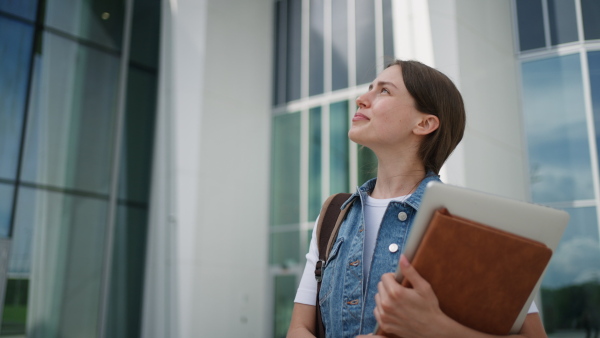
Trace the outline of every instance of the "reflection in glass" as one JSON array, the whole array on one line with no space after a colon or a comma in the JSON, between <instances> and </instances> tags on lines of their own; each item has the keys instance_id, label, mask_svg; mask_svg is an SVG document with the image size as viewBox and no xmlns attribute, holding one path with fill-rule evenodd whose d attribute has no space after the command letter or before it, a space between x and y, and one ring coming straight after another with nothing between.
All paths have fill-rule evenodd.
<instances>
[{"instance_id":1,"label":"reflection in glass","mask_svg":"<svg viewBox=\"0 0 600 338\"><path fill-rule=\"evenodd\" d=\"M537 48L546 47L545 38L543 17L542 0L516 0L517 10L517 15L518 27L520 50L523 51Z\"/></svg>"},{"instance_id":2,"label":"reflection in glass","mask_svg":"<svg viewBox=\"0 0 600 338\"><path fill-rule=\"evenodd\" d=\"M294 113L276 116L273 121L272 158L272 182L271 225L277 225L298 223L300 214L299 208L300 202L300 113Z\"/></svg>"},{"instance_id":3,"label":"reflection in glass","mask_svg":"<svg viewBox=\"0 0 600 338\"><path fill-rule=\"evenodd\" d=\"M300 261L300 235L298 230L291 230L293 231L275 232L271 232L270 237L270 258L269 263L272 265L277 265L284 269L287 269L298 265Z\"/></svg>"},{"instance_id":4,"label":"reflection in glass","mask_svg":"<svg viewBox=\"0 0 600 338\"><path fill-rule=\"evenodd\" d=\"M156 101L152 98L156 98L157 84L156 75L130 66L128 75L127 96L127 103L124 124L124 133L122 138L119 183L119 198L144 204L148 202L149 192L153 143Z\"/></svg>"},{"instance_id":5,"label":"reflection in glass","mask_svg":"<svg viewBox=\"0 0 600 338\"><path fill-rule=\"evenodd\" d=\"M596 136L597 151L599 152L599 159L600 157L600 147L598 147L600 144L600 52L596 51L597 52L588 52L588 65L589 69L588 72L590 81L590 85L592 102L594 121Z\"/></svg>"},{"instance_id":6,"label":"reflection in glass","mask_svg":"<svg viewBox=\"0 0 600 338\"><path fill-rule=\"evenodd\" d=\"M377 158L374 152L368 148L360 145L358 145L358 160L357 158L358 166L358 184L361 185L370 179L376 177L377 173Z\"/></svg>"},{"instance_id":7,"label":"reflection in glass","mask_svg":"<svg viewBox=\"0 0 600 338\"><path fill-rule=\"evenodd\" d=\"M29 278L31 273L32 245L34 227L36 220L31 210L27 205L23 204L28 202L26 194L32 190L20 188L16 208L14 229L13 229L8 271L10 276L16 276L20 278ZM26 196L20 196L24 194Z\"/></svg>"},{"instance_id":8,"label":"reflection in glass","mask_svg":"<svg viewBox=\"0 0 600 338\"><path fill-rule=\"evenodd\" d=\"M30 298L28 337L96 337L102 272L102 260L104 253L104 238L108 202L100 199L73 196L60 193L26 188L20 188L17 210L16 228L27 222L34 224L31 266L31 275L35 277L31 279Z\"/></svg>"},{"instance_id":9,"label":"reflection in glass","mask_svg":"<svg viewBox=\"0 0 600 338\"><path fill-rule=\"evenodd\" d=\"M578 40L577 23L575 5L575 1L555 0L548 0L548 11L550 31L551 41L552 45L576 41Z\"/></svg>"},{"instance_id":10,"label":"reflection in glass","mask_svg":"<svg viewBox=\"0 0 600 338\"><path fill-rule=\"evenodd\" d=\"M581 0L581 8L585 40L600 39L600 20L597 19L600 17L600 2L596 0Z\"/></svg>"},{"instance_id":11,"label":"reflection in glass","mask_svg":"<svg viewBox=\"0 0 600 338\"><path fill-rule=\"evenodd\" d=\"M596 209L595 207L581 207L579 208L569 208L565 209L570 215L570 220L557 249L550 263L542 285L548 288L558 288L576 284L580 284L594 280L600 280L600 251Z\"/></svg>"},{"instance_id":12,"label":"reflection in glass","mask_svg":"<svg viewBox=\"0 0 600 338\"><path fill-rule=\"evenodd\" d=\"M117 99L119 64L118 57L80 45L70 40L47 33L45 33L41 58L36 56L34 81L31 98L23 164L22 179L29 182L102 194L108 194L109 185L113 135L113 128Z\"/></svg>"},{"instance_id":13,"label":"reflection in glass","mask_svg":"<svg viewBox=\"0 0 600 338\"><path fill-rule=\"evenodd\" d=\"M45 24L50 27L54 28L82 39L89 40L113 50L121 50L123 29L125 1L119 0L96 0L80 1L46 0L45 9L46 14L45 19Z\"/></svg>"},{"instance_id":14,"label":"reflection in glass","mask_svg":"<svg viewBox=\"0 0 600 338\"><path fill-rule=\"evenodd\" d=\"M38 0L17 0L15 1L0 1L0 12L5 12L27 20L34 21L36 16L38 4ZM0 29L0 33L3 31Z\"/></svg>"},{"instance_id":15,"label":"reflection in glass","mask_svg":"<svg viewBox=\"0 0 600 338\"><path fill-rule=\"evenodd\" d=\"M347 0L332 0L332 90L336 90L346 88L348 87L348 47L347 6Z\"/></svg>"},{"instance_id":16,"label":"reflection in glass","mask_svg":"<svg viewBox=\"0 0 600 338\"><path fill-rule=\"evenodd\" d=\"M572 208L565 209L571 216L569 224L550 263L541 287L544 325L548 333L560 331L580 332L582 337L584 332L590 337L589 329L600 323L600 260L600 252L596 208L592 207Z\"/></svg>"},{"instance_id":17,"label":"reflection in glass","mask_svg":"<svg viewBox=\"0 0 600 338\"><path fill-rule=\"evenodd\" d=\"M285 65L286 35L285 36L286 22L285 18L287 13L286 8L287 8L285 3L280 1L275 1L275 8L274 12L275 16L274 22L275 22L274 54L273 61L274 66L273 77L273 104L274 106L285 102L285 98L280 88L285 85L285 75L285 71L282 71L281 67Z\"/></svg>"},{"instance_id":18,"label":"reflection in glass","mask_svg":"<svg viewBox=\"0 0 600 338\"><path fill-rule=\"evenodd\" d=\"M24 337L26 332L27 308L29 283L29 279L15 278L7 278L6 283L4 305L2 313L0 332L0 336Z\"/></svg>"},{"instance_id":19,"label":"reflection in glass","mask_svg":"<svg viewBox=\"0 0 600 338\"><path fill-rule=\"evenodd\" d=\"M310 15L309 58L309 94L310 96L322 94L324 90L324 12L323 0L310 0Z\"/></svg>"},{"instance_id":20,"label":"reflection in glass","mask_svg":"<svg viewBox=\"0 0 600 338\"><path fill-rule=\"evenodd\" d=\"M282 276L275 276L275 285L274 310L274 338L285 338L287 333L292 313L296 288L296 277L293 275L286 275Z\"/></svg>"},{"instance_id":21,"label":"reflection in glass","mask_svg":"<svg viewBox=\"0 0 600 338\"><path fill-rule=\"evenodd\" d=\"M370 0L356 0L356 83L357 85L369 83L376 77L376 58L375 27L375 14L374 1Z\"/></svg>"},{"instance_id":22,"label":"reflection in glass","mask_svg":"<svg viewBox=\"0 0 600 338\"><path fill-rule=\"evenodd\" d=\"M568 201L594 198L584 102L579 54L575 54L522 63L523 99L523 108L529 153L529 161L531 170L532 196L534 202L539 203Z\"/></svg>"},{"instance_id":23,"label":"reflection in glass","mask_svg":"<svg viewBox=\"0 0 600 338\"><path fill-rule=\"evenodd\" d=\"M349 128L348 101L342 101L330 105L330 129L329 133L330 141L330 194L349 191L349 143L347 134Z\"/></svg>"},{"instance_id":24,"label":"reflection in glass","mask_svg":"<svg viewBox=\"0 0 600 338\"><path fill-rule=\"evenodd\" d=\"M0 177L12 180L16 179L17 169L26 102L27 88L30 71L30 65L33 42L34 26L0 16L0 94L0 140ZM7 3L0 0L0 4Z\"/></svg>"},{"instance_id":25,"label":"reflection in glass","mask_svg":"<svg viewBox=\"0 0 600 338\"><path fill-rule=\"evenodd\" d=\"M311 108L309 112L309 173L308 177L309 181L308 221L315 221L320 211L322 201L321 194L322 179L321 160L322 149L321 130L321 107Z\"/></svg>"},{"instance_id":26,"label":"reflection in glass","mask_svg":"<svg viewBox=\"0 0 600 338\"><path fill-rule=\"evenodd\" d=\"M114 237L113 258L107 326L107 336L117 338L140 337L143 290L144 267L147 231L147 209L128 207L120 205L117 212L117 221Z\"/></svg>"},{"instance_id":27,"label":"reflection in glass","mask_svg":"<svg viewBox=\"0 0 600 338\"><path fill-rule=\"evenodd\" d=\"M160 12L161 0L145 0L143 1L134 1L131 32L131 40L130 59L131 61L156 70L158 64L160 27Z\"/></svg>"},{"instance_id":28,"label":"reflection in glass","mask_svg":"<svg viewBox=\"0 0 600 338\"><path fill-rule=\"evenodd\" d=\"M286 97L288 102L299 99L301 94L301 48L301 12L302 8L301 4L301 0L288 0L287 10L288 8L287 19L287 49L286 54L287 58L286 77Z\"/></svg>"},{"instance_id":29,"label":"reflection in glass","mask_svg":"<svg viewBox=\"0 0 600 338\"><path fill-rule=\"evenodd\" d=\"M385 62L384 66L393 61L394 59L394 46L393 31L392 0L382 0L383 34L383 43Z\"/></svg>"},{"instance_id":30,"label":"reflection in glass","mask_svg":"<svg viewBox=\"0 0 600 338\"><path fill-rule=\"evenodd\" d=\"M0 183L0 237L5 238L9 236L13 202L14 189L14 185Z\"/></svg>"}]
</instances>

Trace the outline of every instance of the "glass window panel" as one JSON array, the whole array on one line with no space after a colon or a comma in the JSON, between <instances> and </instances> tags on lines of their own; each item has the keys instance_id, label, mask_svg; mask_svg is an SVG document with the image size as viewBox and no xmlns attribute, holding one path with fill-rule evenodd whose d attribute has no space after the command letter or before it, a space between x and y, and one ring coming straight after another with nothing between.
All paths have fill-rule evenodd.
<instances>
[{"instance_id":1,"label":"glass window panel","mask_svg":"<svg viewBox=\"0 0 600 338\"><path fill-rule=\"evenodd\" d=\"M117 211L117 222L114 237L112 275L109 299L109 305L106 331L108 337L122 338L133 337L140 337L143 290L147 229L147 210L143 208L128 207L120 205Z\"/></svg>"},{"instance_id":2,"label":"glass window panel","mask_svg":"<svg viewBox=\"0 0 600 338\"><path fill-rule=\"evenodd\" d=\"M373 0L356 0L356 85L370 83L376 76L376 57L375 9Z\"/></svg>"},{"instance_id":3,"label":"glass window panel","mask_svg":"<svg viewBox=\"0 0 600 338\"><path fill-rule=\"evenodd\" d=\"M349 87L348 86L348 17L347 0L332 0L332 90L337 90Z\"/></svg>"},{"instance_id":4,"label":"glass window panel","mask_svg":"<svg viewBox=\"0 0 600 338\"><path fill-rule=\"evenodd\" d=\"M600 252L596 208L591 207L571 208L565 209L571 216L570 221L549 265L541 287L544 325L548 334L567 330L573 334L579 333L582 338L584 336L586 320L593 322L587 322L589 328L595 322L600 299ZM581 323L574 327L573 323Z\"/></svg>"},{"instance_id":5,"label":"glass window panel","mask_svg":"<svg viewBox=\"0 0 600 338\"><path fill-rule=\"evenodd\" d=\"M516 0L518 28L520 49L522 51L545 47L545 36L543 18L542 0Z\"/></svg>"},{"instance_id":6,"label":"glass window panel","mask_svg":"<svg viewBox=\"0 0 600 338\"><path fill-rule=\"evenodd\" d=\"M600 157L600 147L598 147L600 144L600 52L588 52L588 61L591 92L592 103L593 109L594 123L596 132L596 138L597 150Z\"/></svg>"},{"instance_id":7,"label":"glass window panel","mask_svg":"<svg viewBox=\"0 0 600 338\"><path fill-rule=\"evenodd\" d=\"M575 5L575 0L547 0L551 41L552 45L576 41L578 40L577 23Z\"/></svg>"},{"instance_id":8,"label":"glass window panel","mask_svg":"<svg viewBox=\"0 0 600 338\"><path fill-rule=\"evenodd\" d=\"M324 90L324 9L323 0L310 0L310 13L309 60L309 96L322 94Z\"/></svg>"},{"instance_id":9,"label":"glass window panel","mask_svg":"<svg viewBox=\"0 0 600 338\"><path fill-rule=\"evenodd\" d=\"M157 83L155 74L132 67L130 67L128 76L127 97L127 105L124 123L124 133L122 138L119 183L119 198L144 204L148 202L151 170L154 133L156 102Z\"/></svg>"},{"instance_id":10,"label":"glass window panel","mask_svg":"<svg viewBox=\"0 0 600 338\"><path fill-rule=\"evenodd\" d=\"M522 63L523 99L523 108L528 145L531 176L533 201L537 203L567 201L594 198L590 158L579 53L578 54Z\"/></svg>"},{"instance_id":11,"label":"glass window panel","mask_svg":"<svg viewBox=\"0 0 600 338\"><path fill-rule=\"evenodd\" d=\"M16 228L29 224L34 225L31 243L31 285L28 320L36 332L36 336L51 337L94 337L97 332L97 321L99 308L106 219L108 202L100 199L73 196L61 193L20 187L16 216Z\"/></svg>"},{"instance_id":12,"label":"glass window panel","mask_svg":"<svg viewBox=\"0 0 600 338\"><path fill-rule=\"evenodd\" d=\"M270 265L278 265L284 269L290 268L298 265L300 261L300 235L298 230L291 230L293 231L276 232L272 232L270 236Z\"/></svg>"},{"instance_id":13,"label":"glass window panel","mask_svg":"<svg viewBox=\"0 0 600 338\"><path fill-rule=\"evenodd\" d=\"M0 142L0 177L12 180L16 179L17 170L26 102L27 90L30 72L30 66L34 32L34 26L0 16L0 94Z\"/></svg>"},{"instance_id":14,"label":"glass window panel","mask_svg":"<svg viewBox=\"0 0 600 338\"><path fill-rule=\"evenodd\" d=\"M287 27L287 49L286 53L287 69L286 85L287 101L299 100L301 93L301 12L302 8L301 4L301 0L288 0Z\"/></svg>"},{"instance_id":15,"label":"glass window panel","mask_svg":"<svg viewBox=\"0 0 600 338\"><path fill-rule=\"evenodd\" d=\"M85 1L73 0L47 0L45 6L46 15L45 20L45 24L50 27L54 28L73 35L80 38L90 40L103 46L115 50L120 50L122 41L125 1L119 0L89 0Z\"/></svg>"},{"instance_id":16,"label":"glass window panel","mask_svg":"<svg viewBox=\"0 0 600 338\"><path fill-rule=\"evenodd\" d=\"M322 176L322 163L321 156L322 152L321 127L321 107L311 108L309 112L309 182L308 221L315 221L321 209L322 200L321 196Z\"/></svg>"},{"instance_id":17,"label":"glass window panel","mask_svg":"<svg viewBox=\"0 0 600 338\"><path fill-rule=\"evenodd\" d=\"M368 180L377 176L377 158L373 151L366 147L358 145L358 160L357 158L358 166L358 184L361 185Z\"/></svg>"},{"instance_id":18,"label":"glass window panel","mask_svg":"<svg viewBox=\"0 0 600 338\"><path fill-rule=\"evenodd\" d=\"M394 59L394 48L393 29L392 4L392 0L382 0L383 30L383 38L384 56L386 59L386 64L392 62Z\"/></svg>"},{"instance_id":19,"label":"glass window panel","mask_svg":"<svg viewBox=\"0 0 600 338\"><path fill-rule=\"evenodd\" d=\"M296 277L293 275L287 275L283 276L275 276L274 319L274 338L284 338L286 337L290 322L292 313L297 285L296 284Z\"/></svg>"},{"instance_id":20,"label":"glass window panel","mask_svg":"<svg viewBox=\"0 0 600 338\"><path fill-rule=\"evenodd\" d=\"M330 194L341 192L348 192L350 179L349 170L349 145L348 136L349 124L348 101L342 101L330 105L330 129L329 133L330 137Z\"/></svg>"},{"instance_id":21,"label":"glass window panel","mask_svg":"<svg viewBox=\"0 0 600 338\"><path fill-rule=\"evenodd\" d=\"M299 208L300 202L300 113L295 113L280 115L275 117L273 123L272 156L272 202L271 221L273 225L298 223L300 214Z\"/></svg>"},{"instance_id":22,"label":"glass window panel","mask_svg":"<svg viewBox=\"0 0 600 338\"><path fill-rule=\"evenodd\" d=\"M0 11L1 11L26 19L32 21L34 21L36 17L38 2L37 0L16 0L12 1L0 1ZM0 32L2 32L1 28Z\"/></svg>"},{"instance_id":23,"label":"glass window panel","mask_svg":"<svg viewBox=\"0 0 600 338\"><path fill-rule=\"evenodd\" d=\"M0 330L0 336L13 337L25 337L26 329L27 311L27 307L29 284L29 280L25 279L9 278L6 282L4 305L2 313L2 318Z\"/></svg>"},{"instance_id":24,"label":"glass window panel","mask_svg":"<svg viewBox=\"0 0 600 338\"><path fill-rule=\"evenodd\" d=\"M597 0L581 0L581 8L583 22L584 34L584 40L600 39L600 20L597 19L600 17L600 2Z\"/></svg>"},{"instance_id":25,"label":"glass window panel","mask_svg":"<svg viewBox=\"0 0 600 338\"><path fill-rule=\"evenodd\" d=\"M32 90L23 164L22 178L24 181L103 194L109 193L114 120L117 100L119 61L115 56L77 44L70 40L50 34L45 34L41 58L36 56L34 82Z\"/></svg>"},{"instance_id":26,"label":"glass window panel","mask_svg":"<svg viewBox=\"0 0 600 338\"><path fill-rule=\"evenodd\" d=\"M133 1L134 6L132 18L130 60L153 69L157 69L158 61L160 34L160 12L161 0L145 0L143 1Z\"/></svg>"},{"instance_id":27,"label":"glass window panel","mask_svg":"<svg viewBox=\"0 0 600 338\"><path fill-rule=\"evenodd\" d=\"M0 183L0 237L8 237L10 230L10 225L12 213L14 190L14 185Z\"/></svg>"},{"instance_id":28,"label":"glass window panel","mask_svg":"<svg viewBox=\"0 0 600 338\"><path fill-rule=\"evenodd\" d=\"M282 64L284 64L285 50L285 25L284 27L285 20L283 20L285 12L283 9L285 5L280 1L275 1L274 17L274 25L275 29L273 67L273 92L272 96L273 100L272 104L276 105L284 103L285 99L281 94L281 88L285 83L285 81L279 78L285 73L280 71Z\"/></svg>"}]
</instances>

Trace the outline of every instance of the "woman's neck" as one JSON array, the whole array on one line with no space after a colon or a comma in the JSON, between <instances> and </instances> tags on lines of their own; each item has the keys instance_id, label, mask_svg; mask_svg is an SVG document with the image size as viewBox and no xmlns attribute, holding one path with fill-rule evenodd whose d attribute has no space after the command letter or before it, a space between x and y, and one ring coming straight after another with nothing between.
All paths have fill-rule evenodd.
<instances>
[{"instance_id":1,"label":"woman's neck","mask_svg":"<svg viewBox=\"0 0 600 338\"><path fill-rule=\"evenodd\" d=\"M377 181L374 189L371 193L371 197L380 199L397 197L413 193L426 175L426 170L420 159L416 155L409 158L397 156L389 158L378 156L378 160Z\"/></svg>"}]
</instances>

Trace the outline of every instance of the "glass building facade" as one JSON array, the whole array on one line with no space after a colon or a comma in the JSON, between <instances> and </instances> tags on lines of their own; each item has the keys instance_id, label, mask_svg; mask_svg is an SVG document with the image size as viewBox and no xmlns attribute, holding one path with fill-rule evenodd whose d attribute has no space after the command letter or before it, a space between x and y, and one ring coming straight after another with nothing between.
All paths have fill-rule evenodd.
<instances>
[{"instance_id":1,"label":"glass building facade","mask_svg":"<svg viewBox=\"0 0 600 338\"><path fill-rule=\"evenodd\" d=\"M322 203L330 194L351 191L358 185L375 175L376 161L372 152L349 142L347 135L357 96L366 91L367 86L393 57L391 0L281 0L275 2L275 50L272 131L271 206L270 229L270 272L273 285L274 337L285 337L288 328L295 294L304 266L312 231Z\"/></svg>"},{"instance_id":2,"label":"glass building facade","mask_svg":"<svg viewBox=\"0 0 600 338\"><path fill-rule=\"evenodd\" d=\"M599 238L600 176L598 160L600 143L600 42L600 3L594 0L516 0L518 55L521 70L523 115L527 144L532 201L565 210L571 215L570 222L550 264L541 289L542 302L541 307L545 327L550 336L557 335L590 336L600 326L600 249Z\"/></svg>"},{"instance_id":3,"label":"glass building facade","mask_svg":"<svg viewBox=\"0 0 600 338\"><path fill-rule=\"evenodd\" d=\"M56 337L139 337L143 285L150 171L157 89L160 1L66 0L24 0L20 1L0 1L0 245L8 255L0 264L0 284L6 282L3 294L1 336Z\"/></svg>"}]
</instances>

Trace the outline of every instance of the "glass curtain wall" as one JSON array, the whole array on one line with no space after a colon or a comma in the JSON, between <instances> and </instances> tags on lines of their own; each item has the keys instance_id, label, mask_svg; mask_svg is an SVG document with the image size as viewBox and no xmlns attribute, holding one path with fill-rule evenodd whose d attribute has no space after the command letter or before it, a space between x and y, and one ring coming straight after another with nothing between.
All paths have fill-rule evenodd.
<instances>
[{"instance_id":1,"label":"glass curtain wall","mask_svg":"<svg viewBox=\"0 0 600 338\"><path fill-rule=\"evenodd\" d=\"M275 40L272 141L270 243L270 267L273 295L273 337L285 337L291 315L296 290L302 274L314 224L323 202L330 194L353 191L354 187L375 175L376 159L370 150L358 147L348 141L347 134L355 107L355 98L367 90L367 85L393 56L391 0L280 0L275 2Z\"/></svg>"},{"instance_id":2,"label":"glass curtain wall","mask_svg":"<svg viewBox=\"0 0 600 338\"><path fill-rule=\"evenodd\" d=\"M541 308L545 327L550 337L589 337L597 333L600 326L600 246L598 209L600 200L599 157L600 139L600 42L599 37L600 7L596 0L516 0L518 48L521 67L523 112L525 129L527 139L532 201L567 211L571 217L568 227L550 263L541 288L542 303Z\"/></svg>"},{"instance_id":3,"label":"glass curtain wall","mask_svg":"<svg viewBox=\"0 0 600 338\"><path fill-rule=\"evenodd\" d=\"M0 236L10 243L7 269L0 274L1 282L7 281L3 294L1 336L54 337L139 337L147 221L149 184L156 100L160 0L134 1L106 0L24 0L0 2Z\"/></svg>"}]
</instances>

